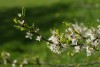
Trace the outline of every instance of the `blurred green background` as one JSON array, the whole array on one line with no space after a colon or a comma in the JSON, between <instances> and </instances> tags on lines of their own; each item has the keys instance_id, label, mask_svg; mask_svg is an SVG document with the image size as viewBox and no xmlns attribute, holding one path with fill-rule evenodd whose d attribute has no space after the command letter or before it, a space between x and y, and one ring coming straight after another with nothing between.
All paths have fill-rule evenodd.
<instances>
[{"instance_id":1,"label":"blurred green background","mask_svg":"<svg viewBox=\"0 0 100 67\"><path fill-rule=\"evenodd\" d=\"M67 64L72 63L70 64L95 61L100 60L100 52L97 52L96 54L89 57L87 57L85 53L81 53L74 55L76 56L71 56L67 54L68 51L65 52L60 55L55 54L51 52L44 41L39 42L34 40L36 39L34 37L33 40L26 39L25 36L25 32L20 32L20 31L15 29L13 20L17 15L17 14L21 12L22 7L25 7L26 11L26 16L25 18L26 22L30 24L34 22L36 26L40 28L40 33L46 38L48 38L50 34L50 29L57 28L61 29L59 30L64 30L65 27L64 26L62 23L63 22L69 22L73 23L78 22L84 23L85 25L90 27L91 26L97 26L100 22L97 22L97 19L100 19L100 0L0 0L0 52L5 51L7 51L11 53L11 58L13 59L18 58L16 59L21 59L24 57L37 57L40 59L41 63L42 61L50 63L59 64ZM100 64L96 64L96 65L85 66L88 67L100 67ZM38 67L38 65L34 66L25 66L28 67ZM50 67L52 66L47 66L43 65L45 66L39 66L42 67ZM0 65L0 67L5 67L3 66L5 65ZM4 66L6 67L8 67L8 66Z\"/></svg>"}]
</instances>

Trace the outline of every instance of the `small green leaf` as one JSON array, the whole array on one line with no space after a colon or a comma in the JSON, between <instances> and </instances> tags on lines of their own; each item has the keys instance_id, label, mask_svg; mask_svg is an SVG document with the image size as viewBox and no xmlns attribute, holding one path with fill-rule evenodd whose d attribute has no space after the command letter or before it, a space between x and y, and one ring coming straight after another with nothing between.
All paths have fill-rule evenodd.
<instances>
[{"instance_id":1,"label":"small green leaf","mask_svg":"<svg viewBox=\"0 0 100 67\"><path fill-rule=\"evenodd\" d=\"M60 33L58 29L57 28L56 31L56 35L58 35L59 37Z\"/></svg>"},{"instance_id":2,"label":"small green leaf","mask_svg":"<svg viewBox=\"0 0 100 67\"><path fill-rule=\"evenodd\" d=\"M27 29L21 26L15 25L14 26L15 28L22 31L26 30Z\"/></svg>"},{"instance_id":3,"label":"small green leaf","mask_svg":"<svg viewBox=\"0 0 100 67\"><path fill-rule=\"evenodd\" d=\"M24 31L26 29L22 27L21 26L21 31Z\"/></svg>"},{"instance_id":4,"label":"small green leaf","mask_svg":"<svg viewBox=\"0 0 100 67\"><path fill-rule=\"evenodd\" d=\"M71 23L66 23L67 28L68 27L71 26Z\"/></svg>"},{"instance_id":5,"label":"small green leaf","mask_svg":"<svg viewBox=\"0 0 100 67\"><path fill-rule=\"evenodd\" d=\"M18 23L17 19L15 18L12 20L16 23Z\"/></svg>"},{"instance_id":6,"label":"small green leaf","mask_svg":"<svg viewBox=\"0 0 100 67\"><path fill-rule=\"evenodd\" d=\"M71 44L71 40L70 39L66 39L66 43L69 44Z\"/></svg>"},{"instance_id":7,"label":"small green leaf","mask_svg":"<svg viewBox=\"0 0 100 67\"><path fill-rule=\"evenodd\" d=\"M25 8L23 6L22 11L22 15L24 18L25 14Z\"/></svg>"},{"instance_id":8,"label":"small green leaf","mask_svg":"<svg viewBox=\"0 0 100 67\"><path fill-rule=\"evenodd\" d=\"M13 26L17 29L20 29L20 26L15 25Z\"/></svg>"}]
</instances>

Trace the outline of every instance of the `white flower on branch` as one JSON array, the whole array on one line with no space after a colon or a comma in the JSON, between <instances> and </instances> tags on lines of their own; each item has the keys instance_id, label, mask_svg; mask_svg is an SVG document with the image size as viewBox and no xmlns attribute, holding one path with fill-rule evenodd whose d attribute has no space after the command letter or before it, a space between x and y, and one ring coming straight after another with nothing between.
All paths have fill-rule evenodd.
<instances>
[{"instance_id":1,"label":"white flower on branch","mask_svg":"<svg viewBox=\"0 0 100 67\"><path fill-rule=\"evenodd\" d=\"M89 29L85 34L85 37L88 37L92 40L96 39L95 38L95 32Z\"/></svg>"},{"instance_id":2,"label":"white flower on branch","mask_svg":"<svg viewBox=\"0 0 100 67\"><path fill-rule=\"evenodd\" d=\"M39 28L36 28L34 31L36 34L39 30Z\"/></svg>"},{"instance_id":3,"label":"white flower on branch","mask_svg":"<svg viewBox=\"0 0 100 67\"><path fill-rule=\"evenodd\" d=\"M37 36L36 39L38 41L40 41L42 37L43 36Z\"/></svg>"},{"instance_id":4,"label":"white flower on branch","mask_svg":"<svg viewBox=\"0 0 100 67\"><path fill-rule=\"evenodd\" d=\"M86 48L86 52L87 56L91 56L91 55L93 52L94 51L93 48L91 48L87 46Z\"/></svg>"},{"instance_id":5,"label":"white flower on branch","mask_svg":"<svg viewBox=\"0 0 100 67\"><path fill-rule=\"evenodd\" d=\"M72 27L71 29L69 26L68 31L72 31ZM67 30L66 29L66 31L67 31Z\"/></svg>"},{"instance_id":6,"label":"white flower on branch","mask_svg":"<svg viewBox=\"0 0 100 67\"><path fill-rule=\"evenodd\" d=\"M61 53L60 48L60 47L55 44L51 44L47 47L51 48L49 49L55 53L60 54Z\"/></svg>"},{"instance_id":7,"label":"white flower on branch","mask_svg":"<svg viewBox=\"0 0 100 67\"><path fill-rule=\"evenodd\" d=\"M26 31L26 36L25 37L27 38L32 39L33 34L31 33L29 32L31 31L27 32Z\"/></svg>"},{"instance_id":8,"label":"white flower on branch","mask_svg":"<svg viewBox=\"0 0 100 67\"><path fill-rule=\"evenodd\" d=\"M86 39L86 43L88 44L91 43L91 39Z\"/></svg>"},{"instance_id":9,"label":"white flower on branch","mask_svg":"<svg viewBox=\"0 0 100 67\"><path fill-rule=\"evenodd\" d=\"M72 44L73 45L77 45L77 41L78 42L74 37L72 40L71 38Z\"/></svg>"},{"instance_id":10,"label":"white flower on branch","mask_svg":"<svg viewBox=\"0 0 100 67\"><path fill-rule=\"evenodd\" d=\"M20 25L23 25L25 23L23 19L21 22L20 20Z\"/></svg>"},{"instance_id":11,"label":"white flower on branch","mask_svg":"<svg viewBox=\"0 0 100 67\"><path fill-rule=\"evenodd\" d=\"M55 44L59 44L59 40L57 36L53 35L47 40L51 41Z\"/></svg>"},{"instance_id":12,"label":"white flower on branch","mask_svg":"<svg viewBox=\"0 0 100 67\"><path fill-rule=\"evenodd\" d=\"M16 67L17 59L15 59L12 64L12 67Z\"/></svg>"},{"instance_id":13,"label":"white flower on branch","mask_svg":"<svg viewBox=\"0 0 100 67\"><path fill-rule=\"evenodd\" d=\"M75 52L79 52L80 48L80 46L75 46Z\"/></svg>"},{"instance_id":14,"label":"white flower on branch","mask_svg":"<svg viewBox=\"0 0 100 67\"><path fill-rule=\"evenodd\" d=\"M61 44L61 46L60 46L57 44L51 44L48 46L52 52L59 54L62 54L60 53L66 50L66 44ZM61 47L62 46L64 47Z\"/></svg>"},{"instance_id":15,"label":"white flower on branch","mask_svg":"<svg viewBox=\"0 0 100 67\"><path fill-rule=\"evenodd\" d=\"M82 32L82 29L77 23L72 25L76 31L81 32Z\"/></svg>"},{"instance_id":16,"label":"white flower on branch","mask_svg":"<svg viewBox=\"0 0 100 67\"><path fill-rule=\"evenodd\" d=\"M100 42L98 39L96 40L91 42L92 45L96 47Z\"/></svg>"}]
</instances>

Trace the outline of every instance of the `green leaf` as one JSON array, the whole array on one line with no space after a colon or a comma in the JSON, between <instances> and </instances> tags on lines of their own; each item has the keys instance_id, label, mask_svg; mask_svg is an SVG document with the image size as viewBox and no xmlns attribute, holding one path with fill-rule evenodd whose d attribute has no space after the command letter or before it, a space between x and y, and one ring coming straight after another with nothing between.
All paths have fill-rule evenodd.
<instances>
[{"instance_id":1,"label":"green leaf","mask_svg":"<svg viewBox=\"0 0 100 67\"><path fill-rule=\"evenodd\" d=\"M85 39L78 39L78 44L81 45L85 42Z\"/></svg>"},{"instance_id":2,"label":"green leaf","mask_svg":"<svg viewBox=\"0 0 100 67\"><path fill-rule=\"evenodd\" d=\"M17 19L15 18L12 20L16 23L18 23Z\"/></svg>"},{"instance_id":3,"label":"green leaf","mask_svg":"<svg viewBox=\"0 0 100 67\"><path fill-rule=\"evenodd\" d=\"M20 26L15 25L14 27L17 29L22 30L20 31L24 31L26 29Z\"/></svg>"},{"instance_id":4,"label":"green leaf","mask_svg":"<svg viewBox=\"0 0 100 67\"><path fill-rule=\"evenodd\" d=\"M56 35L59 36L60 34L59 30L57 28L56 30Z\"/></svg>"},{"instance_id":5,"label":"green leaf","mask_svg":"<svg viewBox=\"0 0 100 67\"><path fill-rule=\"evenodd\" d=\"M24 18L25 14L25 8L23 6L22 11L22 15Z\"/></svg>"},{"instance_id":6,"label":"green leaf","mask_svg":"<svg viewBox=\"0 0 100 67\"><path fill-rule=\"evenodd\" d=\"M26 29L22 27L21 26L21 31L24 31Z\"/></svg>"},{"instance_id":7,"label":"green leaf","mask_svg":"<svg viewBox=\"0 0 100 67\"><path fill-rule=\"evenodd\" d=\"M71 40L70 39L66 39L66 43L69 44L71 44Z\"/></svg>"},{"instance_id":8,"label":"green leaf","mask_svg":"<svg viewBox=\"0 0 100 67\"><path fill-rule=\"evenodd\" d=\"M66 23L67 28L68 27L71 26L71 23Z\"/></svg>"}]
</instances>

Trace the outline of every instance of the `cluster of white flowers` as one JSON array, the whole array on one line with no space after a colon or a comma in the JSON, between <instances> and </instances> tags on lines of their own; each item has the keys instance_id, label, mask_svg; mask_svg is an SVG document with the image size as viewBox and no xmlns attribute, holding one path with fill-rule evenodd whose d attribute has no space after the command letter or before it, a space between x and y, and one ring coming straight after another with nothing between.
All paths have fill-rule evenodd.
<instances>
[{"instance_id":1,"label":"cluster of white flowers","mask_svg":"<svg viewBox=\"0 0 100 67\"><path fill-rule=\"evenodd\" d=\"M63 51L63 48L65 51L66 47L71 46L73 46L75 50L73 51L76 52L76 53L82 51L80 50L85 50L87 55L88 56L89 56L93 53L95 53L93 52L98 50L95 48L100 47L99 45L100 43L100 25L96 28L92 28L88 29L87 27L82 24L81 25L75 24L70 25L68 28L67 28L63 34L64 34L64 37L60 37L63 35L61 34L57 35L57 32L55 31L52 32L52 35L48 40L52 42L52 43L49 44L49 47L51 50L52 51L59 54ZM60 40L63 39L63 42ZM64 45L65 43L65 47Z\"/></svg>"},{"instance_id":2,"label":"cluster of white flowers","mask_svg":"<svg viewBox=\"0 0 100 67\"><path fill-rule=\"evenodd\" d=\"M60 36L57 36L57 33L54 29L52 32L52 35L48 40L52 42L53 43L49 43L48 46L50 49L50 50L54 52L54 53L61 54L61 52L65 51L66 47L66 44L61 43L60 40Z\"/></svg>"},{"instance_id":3,"label":"cluster of white flowers","mask_svg":"<svg viewBox=\"0 0 100 67\"><path fill-rule=\"evenodd\" d=\"M93 48L89 48L87 45L86 49L86 53L88 57L89 56L93 53L94 49Z\"/></svg>"},{"instance_id":4,"label":"cluster of white flowers","mask_svg":"<svg viewBox=\"0 0 100 67\"><path fill-rule=\"evenodd\" d=\"M27 33L26 31L26 36L24 37L31 39L32 39L33 34L29 31Z\"/></svg>"}]
</instances>

